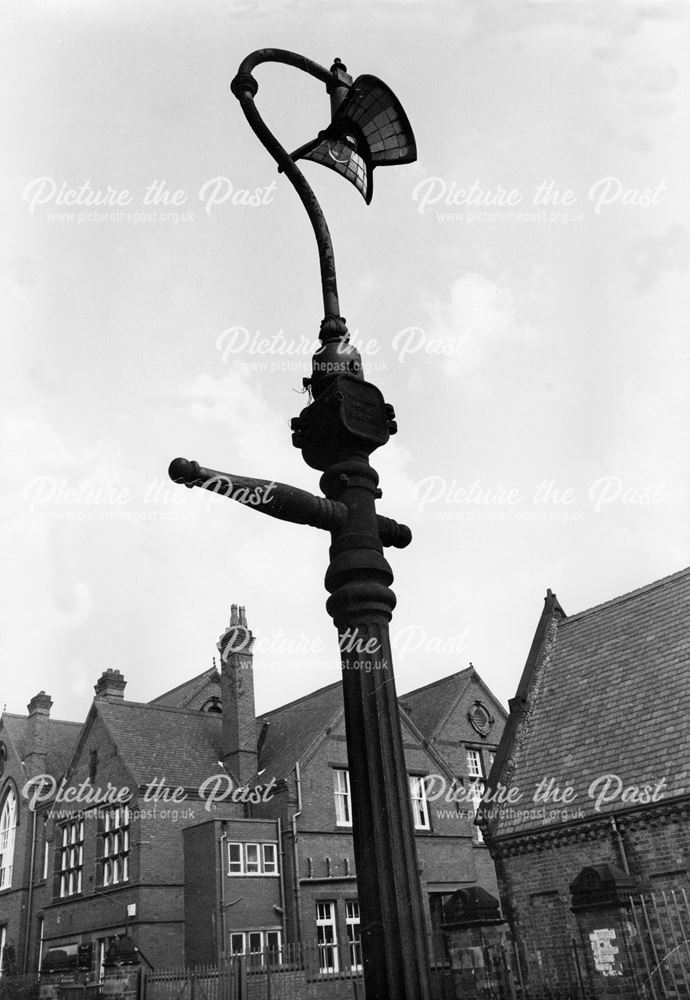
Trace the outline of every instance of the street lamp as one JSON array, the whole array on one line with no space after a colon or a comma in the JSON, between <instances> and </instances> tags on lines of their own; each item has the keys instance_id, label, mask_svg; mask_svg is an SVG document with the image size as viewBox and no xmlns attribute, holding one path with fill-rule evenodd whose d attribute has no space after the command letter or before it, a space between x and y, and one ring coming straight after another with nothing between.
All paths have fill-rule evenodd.
<instances>
[{"instance_id":1,"label":"street lamp","mask_svg":"<svg viewBox=\"0 0 690 1000\"><path fill-rule=\"evenodd\" d=\"M353 183L369 204L375 167L412 162L416 157L415 137L396 95L375 76L362 76L353 81L338 59L329 70L297 54L281 49L261 49L246 57L231 85L251 127L295 188L309 216L318 246L324 311L310 378L304 380L313 400L292 422L293 442L309 466L321 471L322 498L285 484L215 472L181 458L173 461L168 472L174 481L219 492L271 516L328 530L331 534L330 563L324 580L330 595L326 606L339 632L348 759L351 782L354 846L361 920L360 931L367 1000L430 1000L429 969L425 920L417 864L409 790L392 665L389 626L396 600L390 585L394 578L382 546L404 547L412 540L409 528L377 513L378 477L368 457L397 431L393 410L376 386L364 380L359 352L350 344L346 323L340 314L332 241L318 200L294 160L307 159L331 168ZM331 125L290 156L264 124L253 100L259 87L251 71L264 62L278 62L298 68L325 83L331 102Z\"/></svg>"}]
</instances>

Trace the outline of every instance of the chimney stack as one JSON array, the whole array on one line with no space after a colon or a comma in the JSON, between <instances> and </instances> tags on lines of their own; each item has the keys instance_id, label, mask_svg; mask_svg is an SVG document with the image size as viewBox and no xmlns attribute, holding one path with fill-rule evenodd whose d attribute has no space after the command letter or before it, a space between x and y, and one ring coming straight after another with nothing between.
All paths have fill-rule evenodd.
<instances>
[{"instance_id":1,"label":"chimney stack","mask_svg":"<svg viewBox=\"0 0 690 1000\"><path fill-rule=\"evenodd\" d=\"M256 775L258 763L253 676L253 650L254 638L248 627L244 608L233 604L231 608L230 624L217 643L221 658L221 697L223 720L223 762L228 773L241 785L248 785Z\"/></svg>"},{"instance_id":2,"label":"chimney stack","mask_svg":"<svg viewBox=\"0 0 690 1000\"><path fill-rule=\"evenodd\" d=\"M124 677L120 671L116 669L108 668L102 674L94 688L96 699L123 700L124 696L124 690L127 683Z\"/></svg>"},{"instance_id":3,"label":"chimney stack","mask_svg":"<svg viewBox=\"0 0 690 1000\"><path fill-rule=\"evenodd\" d=\"M53 703L51 697L42 690L32 698L27 707L29 715L27 727L27 750L24 761L25 767L30 777L40 774L45 773L48 747L50 720L50 711Z\"/></svg>"}]
</instances>

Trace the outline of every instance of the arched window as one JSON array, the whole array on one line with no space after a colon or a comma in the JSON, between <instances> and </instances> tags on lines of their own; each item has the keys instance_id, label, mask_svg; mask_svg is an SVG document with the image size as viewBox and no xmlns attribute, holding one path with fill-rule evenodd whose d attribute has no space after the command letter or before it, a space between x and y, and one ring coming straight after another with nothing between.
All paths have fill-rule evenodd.
<instances>
[{"instance_id":1,"label":"arched window","mask_svg":"<svg viewBox=\"0 0 690 1000\"><path fill-rule=\"evenodd\" d=\"M11 888L14 849L17 820L17 798L15 790L11 788L5 798L0 815L0 890Z\"/></svg>"}]
</instances>

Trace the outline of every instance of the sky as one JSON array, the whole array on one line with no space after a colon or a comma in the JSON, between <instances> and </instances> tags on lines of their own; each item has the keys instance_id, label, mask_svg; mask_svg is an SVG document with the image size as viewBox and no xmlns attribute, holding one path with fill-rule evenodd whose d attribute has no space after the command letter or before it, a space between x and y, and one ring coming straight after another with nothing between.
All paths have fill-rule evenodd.
<instances>
[{"instance_id":1,"label":"sky","mask_svg":"<svg viewBox=\"0 0 690 1000\"><path fill-rule=\"evenodd\" d=\"M398 600L391 627L397 688L400 694L472 665L505 705L515 691L548 587L569 613L580 611L683 568L688 551L688 6L683 3L589 2L585 0L373 0L368 3L158 0L6 0L2 8L0 295L5 362L2 366L0 708L19 713L40 689L52 695L54 717L81 720L102 670L117 667L128 680L126 697L144 702L211 666L233 602L244 606L254 635L256 711L265 711L339 679L337 636L325 609L328 534L270 519L229 500L171 484L166 467L178 454L225 472L287 482L318 494L318 476L291 445L289 422L307 403L302 386L322 316L317 256L309 223L297 196L248 127L229 85L243 57L259 47L290 48L328 67L339 56L353 75L374 74L394 89L414 128L419 158L411 165L376 169L371 206L337 175L311 163L303 168L324 209L334 241L342 311L371 378L396 410L399 433L371 457L384 489L378 512L410 525L414 540L406 550L387 550ZM257 108L288 150L312 139L329 121L328 98L320 82L287 66L258 67Z\"/></svg>"}]
</instances>

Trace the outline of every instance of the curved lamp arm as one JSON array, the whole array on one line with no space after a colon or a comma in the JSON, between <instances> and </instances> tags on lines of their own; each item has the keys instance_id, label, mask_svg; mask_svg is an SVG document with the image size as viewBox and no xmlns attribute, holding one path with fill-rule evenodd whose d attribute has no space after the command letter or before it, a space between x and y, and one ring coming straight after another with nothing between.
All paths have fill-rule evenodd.
<instances>
[{"instance_id":1,"label":"curved lamp arm","mask_svg":"<svg viewBox=\"0 0 690 1000\"><path fill-rule=\"evenodd\" d=\"M333 247L329 230L324 215L313 191L306 179L291 157L267 127L253 101L259 87L251 71L258 65L267 62L277 62L295 67L319 79L329 87L338 83L338 78L335 73L304 57L287 50L267 48L255 51L243 60L231 85L232 92L238 99L251 128L293 185L307 212L312 225L318 248L325 319L322 325L321 337L325 339L324 334L342 336L347 332L340 314Z\"/></svg>"}]
</instances>

